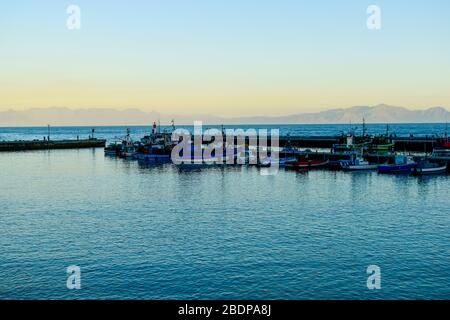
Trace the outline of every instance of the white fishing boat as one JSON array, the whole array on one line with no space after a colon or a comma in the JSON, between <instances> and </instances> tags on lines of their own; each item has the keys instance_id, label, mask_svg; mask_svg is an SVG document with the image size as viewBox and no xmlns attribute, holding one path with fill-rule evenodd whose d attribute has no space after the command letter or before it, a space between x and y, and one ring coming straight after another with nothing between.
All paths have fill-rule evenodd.
<instances>
[{"instance_id":1,"label":"white fishing boat","mask_svg":"<svg viewBox=\"0 0 450 320\"><path fill-rule=\"evenodd\" d=\"M412 169L412 174L415 175L426 175L439 174L446 173L447 171L447 163L432 162L426 159L425 160L419 161L416 167Z\"/></svg>"},{"instance_id":2,"label":"white fishing boat","mask_svg":"<svg viewBox=\"0 0 450 320\"><path fill-rule=\"evenodd\" d=\"M435 159L446 160L450 160L450 149L439 148L435 148L433 151L431 158Z\"/></svg>"},{"instance_id":3,"label":"white fishing boat","mask_svg":"<svg viewBox=\"0 0 450 320\"><path fill-rule=\"evenodd\" d=\"M348 162L342 162L341 165L342 169L346 171L362 171L377 170L378 166L377 164L371 164L367 161L360 157L357 157L354 161Z\"/></svg>"},{"instance_id":4,"label":"white fishing boat","mask_svg":"<svg viewBox=\"0 0 450 320\"><path fill-rule=\"evenodd\" d=\"M121 150L120 153L120 157L128 159L131 159L137 157L137 149L134 143L131 138L130 129L127 129L127 134L125 138L122 142Z\"/></svg>"},{"instance_id":5,"label":"white fishing boat","mask_svg":"<svg viewBox=\"0 0 450 320\"><path fill-rule=\"evenodd\" d=\"M258 166L263 167L268 167L277 165L281 167L285 166L287 162L294 162L297 160L296 157L286 157L278 158L272 157L268 157L259 161Z\"/></svg>"}]
</instances>

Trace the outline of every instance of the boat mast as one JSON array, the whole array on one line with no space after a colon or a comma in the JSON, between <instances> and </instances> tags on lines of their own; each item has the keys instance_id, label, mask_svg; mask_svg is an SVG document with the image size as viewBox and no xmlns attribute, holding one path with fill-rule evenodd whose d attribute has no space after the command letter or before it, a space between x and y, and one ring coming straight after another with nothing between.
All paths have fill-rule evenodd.
<instances>
[{"instance_id":1,"label":"boat mast","mask_svg":"<svg viewBox=\"0 0 450 320\"><path fill-rule=\"evenodd\" d=\"M363 116L363 139L366 135L366 126L365 119Z\"/></svg>"},{"instance_id":2,"label":"boat mast","mask_svg":"<svg viewBox=\"0 0 450 320\"><path fill-rule=\"evenodd\" d=\"M446 124L444 136L446 140L447 139L448 141L448 122L446 119Z\"/></svg>"}]
</instances>

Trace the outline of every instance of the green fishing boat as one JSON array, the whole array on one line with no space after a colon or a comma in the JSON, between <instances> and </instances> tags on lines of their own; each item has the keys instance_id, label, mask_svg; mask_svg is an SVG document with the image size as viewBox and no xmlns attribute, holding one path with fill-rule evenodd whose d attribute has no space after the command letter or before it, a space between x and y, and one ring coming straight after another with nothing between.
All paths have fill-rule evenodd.
<instances>
[{"instance_id":1,"label":"green fishing boat","mask_svg":"<svg viewBox=\"0 0 450 320\"><path fill-rule=\"evenodd\" d=\"M386 128L386 133L378 136L375 136L372 140L372 142L369 148L369 152L372 153L386 153L393 152L394 150L395 144L392 140L392 137L389 132L389 125L387 125Z\"/></svg>"},{"instance_id":2,"label":"green fishing boat","mask_svg":"<svg viewBox=\"0 0 450 320\"><path fill-rule=\"evenodd\" d=\"M362 136L356 136L355 132L356 128L352 128L350 132L345 137L342 133L341 142L344 141L344 143L337 144L333 145L333 153L343 153L362 152L367 149L371 145L372 141L371 137L367 135L366 125L365 123L365 119L363 119L362 130Z\"/></svg>"},{"instance_id":3,"label":"green fishing boat","mask_svg":"<svg viewBox=\"0 0 450 320\"><path fill-rule=\"evenodd\" d=\"M393 143L388 143L386 144L372 144L370 147L370 151L379 153L384 152L390 152L394 149L392 148L396 145Z\"/></svg>"}]
</instances>

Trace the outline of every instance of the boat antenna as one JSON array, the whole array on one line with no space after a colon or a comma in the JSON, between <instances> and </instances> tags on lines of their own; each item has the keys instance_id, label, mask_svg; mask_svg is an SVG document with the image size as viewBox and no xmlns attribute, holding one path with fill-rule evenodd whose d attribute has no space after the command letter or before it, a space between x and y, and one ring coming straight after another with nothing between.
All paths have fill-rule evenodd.
<instances>
[{"instance_id":1,"label":"boat antenna","mask_svg":"<svg viewBox=\"0 0 450 320\"><path fill-rule=\"evenodd\" d=\"M366 126L365 119L363 116L363 137L367 136L366 135Z\"/></svg>"}]
</instances>

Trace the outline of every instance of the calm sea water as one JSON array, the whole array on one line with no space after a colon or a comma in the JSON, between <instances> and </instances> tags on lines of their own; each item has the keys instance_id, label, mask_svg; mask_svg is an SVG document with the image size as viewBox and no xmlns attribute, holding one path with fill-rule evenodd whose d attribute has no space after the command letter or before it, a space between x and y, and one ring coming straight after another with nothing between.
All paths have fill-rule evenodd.
<instances>
[{"instance_id":1,"label":"calm sea water","mask_svg":"<svg viewBox=\"0 0 450 320\"><path fill-rule=\"evenodd\" d=\"M281 171L275 176L264 176L254 167L203 168L196 170L183 170L171 165L152 165L106 157L101 149L0 153L0 298L6 299L330 299L450 299L450 253L449 176L422 177L386 176L373 173L350 173L321 170L307 172ZM366 286L366 267L374 264L380 266L382 275L382 290L369 291ZM66 267L77 264L81 269L81 290L71 291L66 288ZM26 129L7 129L18 132Z\"/></svg>"},{"instance_id":2,"label":"calm sea water","mask_svg":"<svg viewBox=\"0 0 450 320\"><path fill-rule=\"evenodd\" d=\"M224 126L224 128L239 128L246 129L250 128L263 129L279 129L281 135L288 135L323 136L338 135L343 132L347 133L353 128L357 134L362 134L362 125L354 124L356 125L250 125ZM389 132L401 136L425 136L442 135L446 130L446 123L440 124L389 124ZM110 140L122 139L126 134L127 128L130 128L132 137L139 140L142 136L151 132L151 125L147 126L132 126L128 127L120 126L112 126L96 127L96 136ZM31 128L0 128L0 141L4 140L8 141L17 140L30 140L37 139L41 140L48 135L48 127L33 127ZM50 127L50 134L52 139L73 139L77 137L86 138L91 134L92 127ZM367 129L369 134L385 134L387 128L385 124L368 124ZM204 125L202 129L213 128L221 129L221 126L214 126ZM193 132L193 126L177 126L177 128L185 128ZM161 126L161 131L166 130L171 130L171 127L165 126Z\"/></svg>"}]
</instances>

